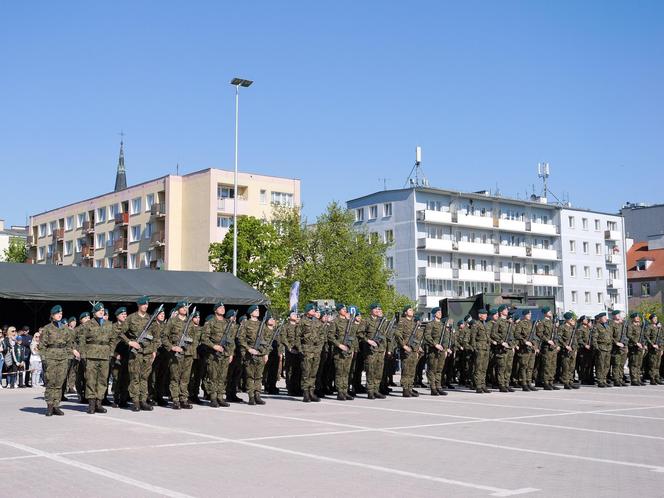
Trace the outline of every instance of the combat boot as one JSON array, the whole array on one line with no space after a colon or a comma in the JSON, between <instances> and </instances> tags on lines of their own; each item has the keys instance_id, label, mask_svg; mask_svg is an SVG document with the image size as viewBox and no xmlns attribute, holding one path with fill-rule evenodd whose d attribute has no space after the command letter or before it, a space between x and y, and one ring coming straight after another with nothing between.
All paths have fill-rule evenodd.
<instances>
[{"instance_id":1,"label":"combat boot","mask_svg":"<svg viewBox=\"0 0 664 498\"><path fill-rule=\"evenodd\" d=\"M346 400L350 400L350 401L354 400L354 395L353 395L349 392L348 392L344 394Z\"/></svg>"},{"instance_id":2,"label":"combat boot","mask_svg":"<svg viewBox=\"0 0 664 498\"><path fill-rule=\"evenodd\" d=\"M211 408L217 408L220 406L216 398L212 398L209 405Z\"/></svg>"},{"instance_id":3,"label":"combat boot","mask_svg":"<svg viewBox=\"0 0 664 498\"><path fill-rule=\"evenodd\" d=\"M502 385L499 389L499 392L505 392L505 393L509 392L507 388L503 386Z\"/></svg>"},{"instance_id":4,"label":"combat boot","mask_svg":"<svg viewBox=\"0 0 664 498\"><path fill-rule=\"evenodd\" d=\"M407 389L404 388L403 391L402 395L404 398L408 398L412 397L411 391Z\"/></svg>"},{"instance_id":5,"label":"combat boot","mask_svg":"<svg viewBox=\"0 0 664 498\"><path fill-rule=\"evenodd\" d=\"M442 387L438 387L437 390L438 394L442 396L446 396L448 394Z\"/></svg>"},{"instance_id":6,"label":"combat boot","mask_svg":"<svg viewBox=\"0 0 664 498\"><path fill-rule=\"evenodd\" d=\"M96 402L94 399L90 399L88 402L88 408L86 412L88 414L94 414L96 410Z\"/></svg>"},{"instance_id":7,"label":"combat boot","mask_svg":"<svg viewBox=\"0 0 664 498\"><path fill-rule=\"evenodd\" d=\"M367 399L372 400L376 399L374 393L371 391L369 391L367 397Z\"/></svg>"},{"instance_id":8,"label":"combat boot","mask_svg":"<svg viewBox=\"0 0 664 498\"><path fill-rule=\"evenodd\" d=\"M112 406L112 404L108 398L106 397L104 397L101 401L102 406Z\"/></svg>"},{"instance_id":9,"label":"combat boot","mask_svg":"<svg viewBox=\"0 0 664 498\"><path fill-rule=\"evenodd\" d=\"M303 396L303 402L307 403L311 402L311 399L308 390L305 390Z\"/></svg>"},{"instance_id":10,"label":"combat boot","mask_svg":"<svg viewBox=\"0 0 664 498\"><path fill-rule=\"evenodd\" d=\"M63 416L64 414L65 413L61 411L59 407L54 407L53 410L54 415L59 416Z\"/></svg>"},{"instance_id":11,"label":"combat boot","mask_svg":"<svg viewBox=\"0 0 664 498\"><path fill-rule=\"evenodd\" d=\"M507 386L508 393L509 392L515 392L515 391L511 386Z\"/></svg>"},{"instance_id":12,"label":"combat boot","mask_svg":"<svg viewBox=\"0 0 664 498\"><path fill-rule=\"evenodd\" d=\"M440 395L437 389L433 388L432 387L431 394L433 396L438 396Z\"/></svg>"},{"instance_id":13,"label":"combat boot","mask_svg":"<svg viewBox=\"0 0 664 498\"><path fill-rule=\"evenodd\" d=\"M176 410L180 410L181 408L179 401L173 401L172 409Z\"/></svg>"},{"instance_id":14,"label":"combat boot","mask_svg":"<svg viewBox=\"0 0 664 498\"><path fill-rule=\"evenodd\" d=\"M550 384L545 384L543 389L548 391L553 390L553 386L549 385Z\"/></svg>"},{"instance_id":15,"label":"combat boot","mask_svg":"<svg viewBox=\"0 0 664 498\"><path fill-rule=\"evenodd\" d=\"M385 395L379 392L375 392L374 394L375 398L380 399L385 399L386 397Z\"/></svg>"},{"instance_id":16,"label":"combat boot","mask_svg":"<svg viewBox=\"0 0 664 498\"><path fill-rule=\"evenodd\" d=\"M132 400L132 406L131 410L134 412L139 412L140 410L140 404L139 400Z\"/></svg>"},{"instance_id":17,"label":"combat boot","mask_svg":"<svg viewBox=\"0 0 664 498\"><path fill-rule=\"evenodd\" d=\"M248 403L250 406L254 406L256 403L253 395L250 394Z\"/></svg>"},{"instance_id":18,"label":"combat boot","mask_svg":"<svg viewBox=\"0 0 664 498\"><path fill-rule=\"evenodd\" d=\"M52 404L47 404L47 409L45 415L49 417L53 415L54 413L54 409Z\"/></svg>"},{"instance_id":19,"label":"combat boot","mask_svg":"<svg viewBox=\"0 0 664 498\"><path fill-rule=\"evenodd\" d=\"M523 385L521 386L523 391L525 392L529 392L530 390L529 386L525 385Z\"/></svg>"},{"instance_id":20,"label":"combat boot","mask_svg":"<svg viewBox=\"0 0 664 498\"><path fill-rule=\"evenodd\" d=\"M343 392L339 391L337 394L337 398L336 399L340 401L345 401L346 399L346 398Z\"/></svg>"},{"instance_id":21,"label":"combat boot","mask_svg":"<svg viewBox=\"0 0 664 498\"><path fill-rule=\"evenodd\" d=\"M477 388L476 391L476 393L484 393L484 390L481 388Z\"/></svg>"},{"instance_id":22,"label":"combat boot","mask_svg":"<svg viewBox=\"0 0 664 498\"><path fill-rule=\"evenodd\" d=\"M553 390L560 390L560 388L553 384L550 384L550 386L552 389Z\"/></svg>"},{"instance_id":23,"label":"combat boot","mask_svg":"<svg viewBox=\"0 0 664 498\"><path fill-rule=\"evenodd\" d=\"M96 400L95 411L95 413L107 413L107 412L106 408L103 408L101 400Z\"/></svg>"},{"instance_id":24,"label":"combat boot","mask_svg":"<svg viewBox=\"0 0 664 498\"><path fill-rule=\"evenodd\" d=\"M153 409L153 407L149 404L146 402L141 401L139 407L140 405L140 409L144 411L152 411Z\"/></svg>"},{"instance_id":25,"label":"combat boot","mask_svg":"<svg viewBox=\"0 0 664 498\"><path fill-rule=\"evenodd\" d=\"M264 405L267 403L261 398L260 393L256 393L255 396L255 401L257 405Z\"/></svg>"},{"instance_id":26,"label":"combat boot","mask_svg":"<svg viewBox=\"0 0 664 498\"><path fill-rule=\"evenodd\" d=\"M491 392L488 388L484 387L482 387L482 392L485 393L489 393Z\"/></svg>"},{"instance_id":27,"label":"combat boot","mask_svg":"<svg viewBox=\"0 0 664 498\"><path fill-rule=\"evenodd\" d=\"M318 397L313 389L310 390L310 395L311 401L316 402L320 402L320 398Z\"/></svg>"},{"instance_id":28,"label":"combat boot","mask_svg":"<svg viewBox=\"0 0 664 498\"><path fill-rule=\"evenodd\" d=\"M188 401L184 401L180 403L183 409L192 409L193 407Z\"/></svg>"},{"instance_id":29,"label":"combat boot","mask_svg":"<svg viewBox=\"0 0 664 498\"><path fill-rule=\"evenodd\" d=\"M411 394L413 397L417 397L419 396L419 392L411 388L410 390Z\"/></svg>"},{"instance_id":30,"label":"combat boot","mask_svg":"<svg viewBox=\"0 0 664 498\"><path fill-rule=\"evenodd\" d=\"M538 391L538 388L531 384L529 384L528 387L530 390L531 391Z\"/></svg>"},{"instance_id":31,"label":"combat boot","mask_svg":"<svg viewBox=\"0 0 664 498\"><path fill-rule=\"evenodd\" d=\"M228 407L231 405L223 399L223 397L221 398L217 398L218 403L220 407Z\"/></svg>"}]
</instances>

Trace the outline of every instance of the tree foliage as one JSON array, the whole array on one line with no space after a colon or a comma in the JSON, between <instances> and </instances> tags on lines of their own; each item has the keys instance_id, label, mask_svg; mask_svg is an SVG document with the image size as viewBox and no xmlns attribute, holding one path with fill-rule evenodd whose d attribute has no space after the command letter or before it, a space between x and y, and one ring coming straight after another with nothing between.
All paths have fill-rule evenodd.
<instances>
[{"instance_id":1,"label":"tree foliage","mask_svg":"<svg viewBox=\"0 0 664 498\"><path fill-rule=\"evenodd\" d=\"M648 316L653 313L657 314L661 318L664 314L664 309L661 302L654 300L645 300L640 302L635 311L637 311L644 316Z\"/></svg>"},{"instance_id":2,"label":"tree foliage","mask_svg":"<svg viewBox=\"0 0 664 498\"><path fill-rule=\"evenodd\" d=\"M8 248L3 251L3 260L6 262L21 263L25 263L28 257L28 250L26 244L24 240L19 238L11 238L9 244Z\"/></svg>"}]
</instances>

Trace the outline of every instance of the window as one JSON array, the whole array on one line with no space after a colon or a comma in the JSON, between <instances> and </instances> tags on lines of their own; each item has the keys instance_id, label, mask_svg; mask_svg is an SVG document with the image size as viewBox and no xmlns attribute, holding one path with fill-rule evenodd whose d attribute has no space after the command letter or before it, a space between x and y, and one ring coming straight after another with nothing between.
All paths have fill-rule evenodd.
<instances>
[{"instance_id":1,"label":"window","mask_svg":"<svg viewBox=\"0 0 664 498\"><path fill-rule=\"evenodd\" d=\"M617 223L612 221L607 221L607 229L611 231L613 231L617 230Z\"/></svg>"},{"instance_id":2,"label":"window","mask_svg":"<svg viewBox=\"0 0 664 498\"><path fill-rule=\"evenodd\" d=\"M371 232L369 235L369 242L370 244L374 244L378 242L379 240L379 236L378 232Z\"/></svg>"},{"instance_id":3,"label":"window","mask_svg":"<svg viewBox=\"0 0 664 498\"><path fill-rule=\"evenodd\" d=\"M108 207L109 213L109 219L114 220L116 216L116 215L120 213L119 206L117 203L113 204Z\"/></svg>"},{"instance_id":4,"label":"window","mask_svg":"<svg viewBox=\"0 0 664 498\"><path fill-rule=\"evenodd\" d=\"M443 238L449 239L449 236L445 237L444 231L443 227L432 225L427 225L427 238L436 239L445 239Z\"/></svg>"},{"instance_id":5,"label":"window","mask_svg":"<svg viewBox=\"0 0 664 498\"><path fill-rule=\"evenodd\" d=\"M154 204L154 194L148 194L146 197L146 211L149 212Z\"/></svg>"},{"instance_id":6,"label":"window","mask_svg":"<svg viewBox=\"0 0 664 498\"><path fill-rule=\"evenodd\" d=\"M77 253L80 253L84 244L84 239L78 238L80 239L76 239L76 249L75 249Z\"/></svg>"},{"instance_id":7,"label":"window","mask_svg":"<svg viewBox=\"0 0 664 498\"><path fill-rule=\"evenodd\" d=\"M570 248L570 252L574 253L576 248L575 242L574 240L570 240L569 243Z\"/></svg>"},{"instance_id":8,"label":"window","mask_svg":"<svg viewBox=\"0 0 664 498\"><path fill-rule=\"evenodd\" d=\"M135 225L131 227L131 237L130 242L135 242L140 240L141 236L141 229L140 225Z\"/></svg>"},{"instance_id":9,"label":"window","mask_svg":"<svg viewBox=\"0 0 664 498\"><path fill-rule=\"evenodd\" d=\"M105 267L108 268L113 268L113 260L110 256L109 258L106 258L106 262ZM104 259L99 261L103 264Z\"/></svg>"},{"instance_id":10,"label":"window","mask_svg":"<svg viewBox=\"0 0 664 498\"><path fill-rule=\"evenodd\" d=\"M47 225L44 223L39 225L39 237L44 237L46 234Z\"/></svg>"},{"instance_id":11,"label":"window","mask_svg":"<svg viewBox=\"0 0 664 498\"><path fill-rule=\"evenodd\" d=\"M292 207L293 205L293 193L275 192L271 192L271 203L275 204Z\"/></svg>"},{"instance_id":12,"label":"window","mask_svg":"<svg viewBox=\"0 0 664 498\"><path fill-rule=\"evenodd\" d=\"M549 265L544 265L544 274L546 275L550 275L551 270Z\"/></svg>"},{"instance_id":13,"label":"window","mask_svg":"<svg viewBox=\"0 0 664 498\"><path fill-rule=\"evenodd\" d=\"M138 254L130 254L129 257L129 267L130 269L134 269L138 268L139 256Z\"/></svg>"},{"instance_id":14,"label":"window","mask_svg":"<svg viewBox=\"0 0 664 498\"><path fill-rule=\"evenodd\" d=\"M129 213L133 215L138 214L141 212L141 198L139 197L140 198L136 198L131 201L131 213Z\"/></svg>"},{"instance_id":15,"label":"window","mask_svg":"<svg viewBox=\"0 0 664 498\"><path fill-rule=\"evenodd\" d=\"M639 260L641 261L637 261L636 270L639 271L645 271L647 266L646 264L646 260Z\"/></svg>"},{"instance_id":16,"label":"window","mask_svg":"<svg viewBox=\"0 0 664 498\"><path fill-rule=\"evenodd\" d=\"M433 268L442 268L443 266L443 257L439 255L428 255L427 258L427 266Z\"/></svg>"},{"instance_id":17,"label":"window","mask_svg":"<svg viewBox=\"0 0 664 498\"><path fill-rule=\"evenodd\" d=\"M107 240L107 244L109 247L114 245L115 239L115 232L113 231L109 231L108 233Z\"/></svg>"},{"instance_id":18,"label":"window","mask_svg":"<svg viewBox=\"0 0 664 498\"><path fill-rule=\"evenodd\" d=\"M585 304L591 304L591 292L587 292L587 290L584 294L585 302Z\"/></svg>"},{"instance_id":19,"label":"window","mask_svg":"<svg viewBox=\"0 0 664 498\"><path fill-rule=\"evenodd\" d=\"M69 231L73 229L74 217L73 215L65 218L65 228L68 232Z\"/></svg>"},{"instance_id":20,"label":"window","mask_svg":"<svg viewBox=\"0 0 664 498\"><path fill-rule=\"evenodd\" d=\"M521 263L516 263L515 261L514 266L514 273L518 273L517 274L521 273Z\"/></svg>"},{"instance_id":21,"label":"window","mask_svg":"<svg viewBox=\"0 0 664 498\"><path fill-rule=\"evenodd\" d=\"M101 207L97 209L97 213L96 222L98 223L102 223L106 221L106 209L105 207Z\"/></svg>"},{"instance_id":22,"label":"window","mask_svg":"<svg viewBox=\"0 0 664 498\"><path fill-rule=\"evenodd\" d=\"M45 249L43 246L38 248L38 258L39 260L43 260L45 256Z\"/></svg>"},{"instance_id":23,"label":"window","mask_svg":"<svg viewBox=\"0 0 664 498\"><path fill-rule=\"evenodd\" d=\"M576 277L576 265L570 265L570 276L572 277Z\"/></svg>"},{"instance_id":24,"label":"window","mask_svg":"<svg viewBox=\"0 0 664 498\"><path fill-rule=\"evenodd\" d=\"M393 270L394 266L394 258L391 256L387 256L386 259L386 268Z\"/></svg>"},{"instance_id":25,"label":"window","mask_svg":"<svg viewBox=\"0 0 664 498\"><path fill-rule=\"evenodd\" d=\"M475 270L476 268L476 264L475 259L469 258L468 261L468 270Z\"/></svg>"},{"instance_id":26,"label":"window","mask_svg":"<svg viewBox=\"0 0 664 498\"><path fill-rule=\"evenodd\" d=\"M96 243L96 247L101 248L103 248L106 242L106 240L105 233L98 233L96 237L97 241Z\"/></svg>"},{"instance_id":27,"label":"window","mask_svg":"<svg viewBox=\"0 0 664 498\"><path fill-rule=\"evenodd\" d=\"M602 269L601 267L597 267L596 270L596 277L597 279L601 279L603 275L602 274Z\"/></svg>"},{"instance_id":28,"label":"window","mask_svg":"<svg viewBox=\"0 0 664 498\"><path fill-rule=\"evenodd\" d=\"M597 243L595 244L596 250L596 255L601 255L602 253L602 245L601 243Z\"/></svg>"},{"instance_id":29,"label":"window","mask_svg":"<svg viewBox=\"0 0 664 498\"><path fill-rule=\"evenodd\" d=\"M571 295L572 303L577 303L578 301L578 292L576 291L571 291Z\"/></svg>"},{"instance_id":30,"label":"window","mask_svg":"<svg viewBox=\"0 0 664 498\"><path fill-rule=\"evenodd\" d=\"M53 251L53 244L48 244L47 247L46 251L47 253L47 257L51 258Z\"/></svg>"},{"instance_id":31,"label":"window","mask_svg":"<svg viewBox=\"0 0 664 498\"><path fill-rule=\"evenodd\" d=\"M644 297L650 296L650 282L642 282L641 285L641 296Z\"/></svg>"},{"instance_id":32,"label":"window","mask_svg":"<svg viewBox=\"0 0 664 498\"><path fill-rule=\"evenodd\" d=\"M47 233L48 235L52 235L53 233L57 229L57 225L55 221L53 221L49 223Z\"/></svg>"},{"instance_id":33,"label":"window","mask_svg":"<svg viewBox=\"0 0 664 498\"><path fill-rule=\"evenodd\" d=\"M104 260L102 259L98 260L95 260L94 263L95 268L103 268L103 266Z\"/></svg>"},{"instance_id":34,"label":"window","mask_svg":"<svg viewBox=\"0 0 664 498\"><path fill-rule=\"evenodd\" d=\"M619 278L617 269L611 269L613 270L609 270L609 278L616 280Z\"/></svg>"},{"instance_id":35,"label":"window","mask_svg":"<svg viewBox=\"0 0 664 498\"><path fill-rule=\"evenodd\" d=\"M218 185L217 195L219 199L234 198L234 188L220 185Z\"/></svg>"},{"instance_id":36,"label":"window","mask_svg":"<svg viewBox=\"0 0 664 498\"><path fill-rule=\"evenodd\" d=\"M594 222L595 231L599 231L601 230L601 226L600 221L599 219L595 219Z\"/></svg>"},{"instance_id":37,"label":"window","mask_svg":"<svg viewBox=\"0 0 664 498\"><path fill-rule=\"evenodd\" d=\"M582 229L587 231L588 229L588 219L586 218L582 218Z\"/></svg>"},{"instance_id":38,"label":"window","mask_svg":"<svg viewBox=\"0 0 664 498\"><path fill-rule=\"evenodd\" d=\"M153 232L153 223L146 223L146 227L144 233L144 239L149 240L151 239Z\"/></svg>"},{"instance_id":39,"label":"window","mask_svg":"<svg viewBox=\"0 0 664 498\"><path fill-rule=\"evenodd\" d=\"M590 267L588 266L584 266L584 278L590 278Z\"/></svg>"},{"instance_id":40,"label":"window","mask_svg":"<svg viewBox=\"0 0 664 498\"><path fill-rule=\"evenodd\" d=\"M480 267L481 271L487 271L487 261L485 260L481 260L480 263Z\"/></svg>"},{"instance_id":41,"label":"window","mask_svg":"<svg viewBox=\"0 0 664 498\"><path fill-rule=\"evenodd\" d=\"M217 227L220 228L229 229L232 224L232 222L233 218L228 216L217 215Z\"/></svg>"},{"instance_id":42,"label":"window","mask_svg":"<svg viewBox=\"0 0 664 498\"><path fill-rule=\"evenodd\" d=\"M598 292L597 295L597 304L602 304L603 302L603 294L602 292Z\"/></svg>"},{"instance_id":43,"label":"window","mask_svg":"<svg viewBox=\"0 0 664 498\"><path fill-rule=\"evenodd\" d=\"M364 220L364 208L359 208L358 210L357 208L355 214L356 222L363 222Z\"/></svg>"},{"instance_id":44,"label":"window","mask_svg":"<svg viewBox=\"0 0 664 498\"><path fill-rule=\"evenodd\" d=\"M378 206L376 205L374 205L369 207L369 219L372 220L376 219L378 216Z\"/></svg>"},{"instance_id":45,"label":"window","mask_svg":"<svg viewBox=\"0 0 664 498\"><path fill-rule=\"evenodd\" d=\"M79 213L77 216L77 228L82 228L86 219L86 214L84 213Z\"/></svg>"},{"instance_id":46,"label":"window","mask_svg":"<svg viewBox=\"0 0 664 498\"><path fill-rule=\"evenodd\" d=\"M588 253L589 255L589 243L584 241L583 244L583 253L587 255Z\"/></svg>"},{"instance_id":47,"label":"window","mask_svg":"<svg viewBox=\"0 0 664 498\"><path fill-rule=\"evenodd\" d=\"M263 189L261 189L259 195L259 199L261 204L266 204L267 202L267 191Z\"/></svg>"},{"instance_id":48,"label":"window","mask_svg":"<svg viewBox=\"0 0 664 498\"><path fill-rule=\"evenodd\" d=\"M568 219L568 224L569 228L575 228L575 221L573 216L569 216Z\"/></svg>"},{"instance_id":49,"label":"window","mask_svg":"<svg viewBox=\"0 0 664 498\"><path fill-rule=\"evenodd\" d=\"M383 206L383 216L386 217L392 216L392 203L384 203Z\"/></svg>"},{"instance_id":50,"label":"window","mask_svg":"<svg viewBox=\"0 0 664 498\"><path fill-rule=\"evenodd\" d=\"M68 256L72 255L73 251L73 242L71 241L67 241L65 242L64 251L64 255Z\"/></svg>"},{"instance_id":51,"label":"window","mask_svg":"<svg viewBox=\"0 0 664 498\"><path fill-rule=\"evenodd\" d=\"M429 200L426 205L426 209L428 210L437 211L443 211L443 207L441 202L439 201Z\"/></svg>"},{"instance_id":52,"label":"window","mask_svg":"<svg viewBox=\"0 0 664 498\"><path fill-rule=\"evenodd\" d=\"M388 230L384 231L385 243L393 243L394 241L394 234L393 230Z\"/></svg>"}]
</instances>

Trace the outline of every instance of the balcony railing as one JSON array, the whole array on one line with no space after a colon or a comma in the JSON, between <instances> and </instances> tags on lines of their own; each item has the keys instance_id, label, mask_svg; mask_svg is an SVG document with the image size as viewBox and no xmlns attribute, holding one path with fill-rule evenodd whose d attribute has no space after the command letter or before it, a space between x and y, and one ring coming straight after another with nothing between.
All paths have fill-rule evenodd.
<instances>
[{"instance_id":1,"label":"balcony railing","mask_svg":"<svg viewBox=\"0 0 664 498\"><path fill-rule=\"evenodd\" d=\"M122 252L126 252L127 250L127 239L123 238L119 238L121 239L117 239L114 243L114 252L117 253Z\"/></svg>"},{"instance_id":2,"label":"balcony railing","mask_svg":"<svg viewBox=\"0 0 664 498\"><path fill-rule=\"evenodd\" d=\"M161 203L157 203L152 205L151 210L151 216L157 217L161 217L166 215L165 208L165 204Z\"/></svg>"},{"instance_id":3,"label":"balcony railing","mask_svg":"<svg viewBox=\"0 0 664 498\"><path fill-rule=\"evenodd\" d=\"M165 232L163 231L157 231L152 234L151 239L151 244L154 245L161 245L165 244Z\"/></svg>"},{"instance_id":4,"label":"balcony railing","mask_svg":"<svg viewBox=\"0 0 664 498\"><path fill-rule=\"evenodd\" d=\"M83 259L84 258L93 258L94 256L94 247L86 245L83 245L81 251Z\"/></svg>"},{"instance_id":5,"label":"balcony railing","mask_svg":"<svg viewBox=\"0 0 664 498\"><path fill-rule=\"evenodd\" d=\"M90 221L84 221L82 227L83 231L88 233L93 232L94 232L95 228L94 227L94 223Z\"/></svg>"},{"instance_id":6,"label":"balcony railing","mask_svg":"<svg viewBox=\"0 0 664 498\"><path fill-rule=\"evenodd\" d=\"M128 225L129 221L129 214L128 212L124 212L122 213L117 213L115 216L115 224L118 225Z\"/></svg>"}]
</instances>

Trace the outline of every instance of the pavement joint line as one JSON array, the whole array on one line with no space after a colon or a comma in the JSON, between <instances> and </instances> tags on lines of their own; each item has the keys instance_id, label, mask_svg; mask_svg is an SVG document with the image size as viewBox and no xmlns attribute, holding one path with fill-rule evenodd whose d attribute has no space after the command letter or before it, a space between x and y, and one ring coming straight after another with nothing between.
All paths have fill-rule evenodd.
<instances>
[{"instance_id":1,"label":"pavement joint line","mask_svg":"<svg viewBox=\"0 0 664 498\"><path fill-rule=\"evenodd\" d=\"M194 498L189 495L158 486L109 471L105 469L67 458L22 444L6 440L0 440L0 444L14 448L62 464L89 472L96 475L104 477L163 496L167 496L173 498Z\"/></svg>"},{"instance_id":2,"label":"pavement joint line","mask_svg":"<svg viewBox=\"0 0 664 498\"><path fill-rule=\"evenodd\" d=\"M498 422L539 427L551 428L575 431L613 435L623 437L631 437L658 440L664 440L664 437L631 433L618 432L612 431L568 426L545 424L512 420L495 420Z\"/></svg>"},{"instance_id":3,"label":"pavement joint line","mask_svg":"<svg viewBox=\"0 0 664 498\"><path fill-rule=\"evenodd\" d=\"M384 473L419 479L487 491L493 496L505 497L541 491L536 488L528 488L510 489L491 486L417 473L394 468L342 459L266 445L248 441L237 440L201 433L179 429L164 427L126 419L111 417L104 417L105 420L109 420L146 427L157 428L173 432L202 437L235 444L271 451L332 463L372 470ZM366 427L364 429L374 430Z\"/></svg>"},{"instance_id":4,"label":"pavement joint line","mask_svg":"<svg viewBox=\"0 0 664 498\"><path fill-rule=\"evenodd\" d=\"M604 416L624 417L629 418L634 418L648 420L664 420L664 417L658 417L648 416L636 415L620 414L610 413L598 412L597 414Z\"/></svg>"}]
</instances>

